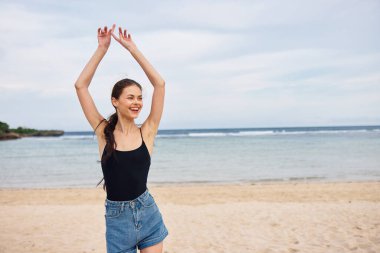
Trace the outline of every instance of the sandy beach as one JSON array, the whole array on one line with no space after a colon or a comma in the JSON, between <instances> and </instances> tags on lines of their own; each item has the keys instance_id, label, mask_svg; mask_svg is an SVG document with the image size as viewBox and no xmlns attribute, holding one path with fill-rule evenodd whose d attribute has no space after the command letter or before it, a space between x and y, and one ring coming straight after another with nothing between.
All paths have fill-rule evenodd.
<instances>
[{"instance_id":1,"label":"sandy beach","mask_svg":"<svg viewBox=\"0 0 380 253\"><path fill-rule=\"evenodd\" d=\"M221 252L380 252L380 182L265 182L261 183L227 184L188 184L148 185L162 213L170 235L164 240L164 252L170 253ZM70 189L0 189L0 220L1 224L0 243L0 252L105 252L104 190L100 187L91 189L74 188Z\"/></svg>"}]
</instances>

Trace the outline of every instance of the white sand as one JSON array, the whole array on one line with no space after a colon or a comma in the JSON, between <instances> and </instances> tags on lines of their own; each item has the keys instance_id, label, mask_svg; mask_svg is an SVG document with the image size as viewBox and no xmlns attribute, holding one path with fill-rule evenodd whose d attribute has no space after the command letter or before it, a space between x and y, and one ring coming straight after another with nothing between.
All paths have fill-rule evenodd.
<instances>
[{"instance_id":1,"label":"white sand","mask_svg":"<svg viewBox=\"0 0 380 253\"><path fill-rule=\"evenodd\" d=\"M380 252L380 182L330 183L312 182L314 183L268 183L256 184L184 185L148 186L160 209L170 235L164 240L164 252L170 253L205 252ZM104 192L100 187L96 189L64 189L0 190L0 252L105 252Z\"/></svg>"}]
</instances>

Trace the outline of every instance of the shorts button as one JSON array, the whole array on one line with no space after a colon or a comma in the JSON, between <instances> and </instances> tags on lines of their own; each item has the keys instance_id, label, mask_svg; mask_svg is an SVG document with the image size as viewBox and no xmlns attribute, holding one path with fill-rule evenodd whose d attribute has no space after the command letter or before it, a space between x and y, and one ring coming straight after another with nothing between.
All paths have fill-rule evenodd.
<instances>
[{"instance_id":1,"label":"shorts button","mask_svg":"<svg viewBox=\"0 0 380 253\"><path fill-rule=\"evenodd\" d=\"M133 202L130 203L132 208L133 208L135 203Z\"/></svg>"}]
</instances>

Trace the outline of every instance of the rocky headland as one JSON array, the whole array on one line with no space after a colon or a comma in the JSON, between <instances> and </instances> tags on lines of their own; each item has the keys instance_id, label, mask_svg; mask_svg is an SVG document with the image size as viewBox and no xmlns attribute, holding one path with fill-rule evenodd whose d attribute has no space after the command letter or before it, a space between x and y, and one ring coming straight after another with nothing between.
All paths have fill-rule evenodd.
<instances>
[{"instance_id":1,"label":"rocky headland","mask_svg":"<svg viewBox=\"0 0 380 253\"><path fill-rule=\"evenodd\" d=\"M19 127L15 129L11 129L7 123L1 122L0 123L0 140L7 140L16 139L24 137L37 137L56 136L60 136L64 134L64 131L60 130L40 130L28 128Z\"/></svg>"}]
</instances>

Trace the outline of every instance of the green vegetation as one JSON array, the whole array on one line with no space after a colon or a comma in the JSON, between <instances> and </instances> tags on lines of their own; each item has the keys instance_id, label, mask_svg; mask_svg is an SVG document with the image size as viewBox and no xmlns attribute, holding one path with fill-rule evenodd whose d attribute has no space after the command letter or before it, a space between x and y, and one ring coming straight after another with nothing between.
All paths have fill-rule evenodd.
<instances>
[{"instance_id":1,"label":"green vegetation","mask_svg":"<svg viewBox=\"0 0 380 253\"><path fill-rule=\"evenodd\" d=\"M38 130L29 128L25 128L19 127L15 129L10 129L10 131L21 134L33 134L38 132Z\"/></svg>"},{"instance_id":2,"label":"green vegetation","mask_svg":"<svg viewBox=\"0 0 380 253\"><path fill-rule=\"evenodd\" d=\"M28 128L19 127L14 129L10 129L8 124L0 121L0 140L15 139L23 137L36 136L60 136L64 134L64 131L58 130L40 130Z\"/></svg>"},{"instance_id":3,"label":"green vegetation","mask_svg":"<svg viewBox=\"0 0 380 253\"><path fill-rule=\"evenodd\" d=\"M8 124L4 122L0 122L0 135L5 133L9 132L9 126Z\"/></svg>"}]
</instances>

